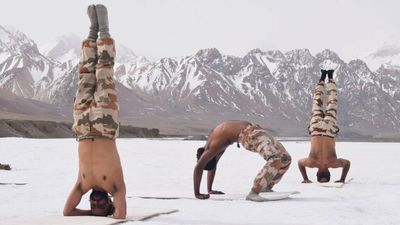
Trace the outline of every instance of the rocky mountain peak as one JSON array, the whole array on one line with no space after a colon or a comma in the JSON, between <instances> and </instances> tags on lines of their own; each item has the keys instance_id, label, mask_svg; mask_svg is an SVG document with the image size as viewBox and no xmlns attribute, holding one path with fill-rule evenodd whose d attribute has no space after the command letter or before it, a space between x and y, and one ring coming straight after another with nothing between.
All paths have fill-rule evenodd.
<instances>
[{"instance_id":1,"label":"rocky mountain peak","mask_svg":"<svg viewBox=\"0 0 400 225\"><path fill-rule=\"evenodd\" d=\"M78 58L80 53L81 39L76 35L72 33L70 33L65 35L57 37L53 42L41 47L41 52L45 55L62 63L71 60Z\"/></svg>"},{"instance_id":2,"label":"rocky mountain peak","mask_svg":"<svg viewBox=\"0 0 400 225\"><path fill-rule=\"evenodd\" d=\"M218 49L214 48L210 48L206 49L202 49L198 51L195 55L195 57L199 58L202 62L209 62L214 60L217 59L221 58L222 56Z\"/></svg>"},{"instance_id":3,"label":"rocky mountain peak","mask_svg":"<svg viewBox=\"0 0 400 225\"><path fill-rule=\"evenodd\" d=\"M282 52L278 50L270 50L266 52L266 55L270 58L278 59L282 60L285 59L285 56Z\"/></svg>"},{"instance_id":4,"label":"rocky mountain peak","mask_svg":"<svg viewBox=\"0 0 400 225\"><path fill-rule=\"evenodd\" d=\"M354 59L356 60L352 60L348 63L350 67L352 67L358 70L362 71L366 73L372 73L372 72L369 68L367 64L363 61L359 59Z\"/></svg>"},{"instance_id":5,"label":"rocky mountain peak","mask_svg":"<svg viewBox=\"0 0 400 225\"><path fill-rule=\"evenodd\" d=\"M340 61L342 61L337 53L329 49L324 49L322 52L317 54L316 57L318 58L325 59L329 59L335 62Z\"/></svg>"},{"instance_id":6,"label":"rocky mountain peak","mask_svg":"<svg viewBox=\"0 0 400 225\"><path fill-rule=\"evenodd\" d=\"M39 51L35 42L29 38L23 33L17 30L12 27L6 27L0 26L0 50L9 52L12 54L32 54L39 53Z\"/></svg>"},{"instance_id":7,"label":"rocky mountain peak","mask_svg":"<svg viewBox=\"0 0 400 225\"><path fill-rule=\"evenodd\" d=\"M249 51L247 55L254 55L261 54L265 54L265 52L264 52L259 48L254 48L256 49L251 49L253 50Z\"/></svg>"}]
</instances>

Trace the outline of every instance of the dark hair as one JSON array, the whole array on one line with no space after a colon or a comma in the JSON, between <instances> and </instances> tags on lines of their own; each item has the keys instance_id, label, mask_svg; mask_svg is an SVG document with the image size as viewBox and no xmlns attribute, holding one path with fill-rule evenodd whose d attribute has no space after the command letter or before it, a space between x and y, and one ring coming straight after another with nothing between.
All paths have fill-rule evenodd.
<instances>
[{"instance_id":1,"label":"dark hair","mask_svg":"<svg viewBox=\"0 0 400 225\"><path fill-rule=\"evenodd\" d=\"M204 169L205 170L213 170L217 167L216 166L217 161L215 156L214 158L209 161L206 165ZM205 149L204 147L200 147L202 148L198 148L196 156L197 157L197 161L198 161L203 153L204 153Z\"/></svg>"},{"instance_id":2,"label":"dark hair","mask_svg":"<svg viewBox=\"0 0 400 225\"><path fill-rule=\"evenodd\" d=\"M317 181L320 182L321 182L321 180L325 178L327 183L328 182L330 181L330 174L329 170L318 170L317 175Z\"/></svg>"},{"instance_id":3,"label":"dark hair","mask_svg":"<svg viewBox=\"0 0 400 225\"><path fill-rule=\"evenodd\" d=\"M90 195L90 200L94 200L94 198L99 199L107 199L108 197L108 193L103 191L93 190L92 189L92 193Z\"/></svg>"}]
</instances>

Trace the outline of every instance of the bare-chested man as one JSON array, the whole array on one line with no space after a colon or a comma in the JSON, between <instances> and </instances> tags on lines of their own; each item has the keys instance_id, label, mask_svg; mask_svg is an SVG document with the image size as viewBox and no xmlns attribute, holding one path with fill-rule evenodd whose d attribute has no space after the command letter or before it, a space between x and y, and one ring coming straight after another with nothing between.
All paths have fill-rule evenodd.
<instances>
[{"instance_id":1,"label":"bare-chested man","mask_svg":"<svg viewBox=\"0 0 400 225\"><path fill-rule=\"evenodd\" d=\"M335 182L345 182L346 177L350 167L350 161L345 159L337 158L335 148L335 137L339 130L337 123L337 90L335 81L333 79L334 70L331 69L327 70L321 69L321 77L315 88L315 91L313 99L312 116L310 123L309 131L311 135L311 150L308 157L303 159L299 160L298 165L303 178L303 183L309 183L311 182L308 177L306 171L306 167L313 168L318 168L317 177L318 182L330 182L330 173L328 168L343 168L341 178ZM328 75L327 92L327 104L326 111L323 111L323 106L324 90L326 75Z\"/></svg>"},{"instance_id":2,"label":"bare-chested man","mask_svg":"<svg viewBox=\"0 0 400 225\"><path fill-rule=\"evenodd\" d=\"M115 141L119 128L118 115L119 109L113 76L113 69L115 54L114 40L109 35L107 9L102 5L89 5L88 12L91 24L89 36L82 44L82 51L79 66L79 82L74 104L74 119L73 130L79 141L79 170L77 180L66 202L63 214L67 216L92 215L97 216L106 216L111 215L118 220L126 217L126 191L121 164ZM90 196L90 210L83 210L77 208L83 195L92 189ZM108 193L115 199L113 203ZM98 31L100 36L98 39Z\"/></svg>"},{"instance_id":3,"label":"bare-chested man","mask_svg":"<svg viewBox=\"0 0 400 225\"><path fill-rule=\"evenodd\" d=\"M259 153L267 162L255 178L253 186L249 194L247 195L246 200L256 201L260 202L266 200L258 194L263 191L272 191L272 187L279 182L283 175L289 167L291 162L291 157L280 142L275 140L266 130L257 125L244 121L227 121L220 124L212 130L208 137L207 143L203 148L199 148L197 153L198 161L194 169L193 179L194 185L194 193L196 198L201 199L208 199L210 194L225 194L220 191L213 190L212 185L214 180L217 164L220 158L228 146L236 142L242 144L247 150ZM200 185L203 173L203 169L208 170L207 182L208 194L200 194Z\"/></svg>"}]
</instances>

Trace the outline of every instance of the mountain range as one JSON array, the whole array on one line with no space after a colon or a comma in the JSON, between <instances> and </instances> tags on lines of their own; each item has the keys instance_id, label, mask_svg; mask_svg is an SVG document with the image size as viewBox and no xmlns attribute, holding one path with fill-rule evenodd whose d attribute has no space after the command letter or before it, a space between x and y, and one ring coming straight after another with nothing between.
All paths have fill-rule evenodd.
<instances>
[{"instance_id":1,"label":"mountain range","mask_svg":"<svg viewBox=\"0 0 400 225\"><path fill-rule=\"evenodd\" d=\"M119 100L121 107L121 122L135 126L154 127L166 134L207 134L212 127L223 120L245 120L259 124L269 129L274 135L285 136L308 136L307 128L310 118L311 101L315 82L319 80L320 72L319 64L327 58L340 66L335 72L335 79L338 85L339 101L338 117L341 130L339 137L374 137L400 133L400 66L397 62L397 48L392 46L393 52L382 51L370 56L367 61L381 60L384 55L386 61L373 72L363 60L357 59L345 62L334 51L327 49L314 55L307 49L297 49L286 52L276 50L272 51L252 50L242 57L224 55L216 48L202 49L192 55L176 58L165 58L152 62L141 56L137 56L128 48L117 42L117 58L115 68L115 75ZM52 120L71 121L72 102L77 85L77 64L79 56L80 39L76 35L70 34L57 38L54 42L38 48L35 42L24 34L14 29L0 26L0 114L3 118L15 115L30 117L42 116Z\"/></svg>"}]
</instances>

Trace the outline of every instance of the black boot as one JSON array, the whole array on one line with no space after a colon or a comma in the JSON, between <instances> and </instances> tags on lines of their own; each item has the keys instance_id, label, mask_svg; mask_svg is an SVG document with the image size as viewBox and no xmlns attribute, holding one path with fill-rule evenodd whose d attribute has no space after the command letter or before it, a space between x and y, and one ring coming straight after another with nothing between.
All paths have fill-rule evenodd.
<instances>
[{"instance_id":1,"label":"black boot","mask_svg":"<svg viewBox=\"0 0 400 225\"><path fill-rule=\"evenodd\" d=\"M325 79L328 71L326 70L321 69L321 74L320 81L325 82Z\"/></svg>"},{"instance_id":2,"label":"black boot","mask_svg":"<svg viewBox=\"0 0 400 225\"><path fill-rule=\"evenodd\" d=\"M331 80L333 79L334 70L329 70L327 71L328 77L328 79Z\"/></svg>"}]
</instances>

